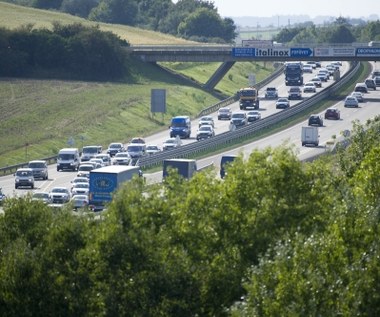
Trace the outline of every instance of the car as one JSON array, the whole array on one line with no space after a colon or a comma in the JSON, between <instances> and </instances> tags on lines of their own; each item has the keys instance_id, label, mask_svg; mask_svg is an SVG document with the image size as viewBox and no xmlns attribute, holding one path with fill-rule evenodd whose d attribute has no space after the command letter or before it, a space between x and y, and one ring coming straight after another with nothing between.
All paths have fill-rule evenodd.
<instances>
[{"instance_id":1,"label":"car","mask_svg":"<svg viewBox=\"0 0 380 317\"><path fill-rule=\"evenodd\" d=\"M359 107L359 103L356 97L351 96L347 96L344 102L344 107Z\"/></svg>"},{"instance_id":2,"label":"car","mask_svg":"<svg viewBox=\"0 0 380 317\"><path fill-rule=\"evenodd\" d=\"M218 120L231 120L232 112L231 108L227 107L223 107L218 110L218 115L217 113Z\"/></svg>"},{"instance_id":3,"label":"car","mask_svg":"<svg viewBox=\"0 0 380 317\"><path fill-rule=\"evenodd\" d=\"M117 153L126 151L125 150L124 145L121 143L110 143L107 150L107 154L109 154L111 158L112 157Z\"/></svg>"},{"instance_id":4,"label":"car","mask_svg":"<svg viewBox=\"0 0 380 317\"><path fill-rule=\"evenodd\" d=\"M319 61L314 61L314 62L316 66L316 68L321 68L322 66L321 62Z\"/></svg>"},{"instance_id":5,"label":"car","mask_svg":"<svg viewBox=\"0 0 380 317\"><path fill-rule=\"evenodd\" d=\"M316 91L316 87L314 83L315 82L308 82L304 84L303 91L304 92L306 93L309 92L315 93Z\"/></svg>"},{"instance_id":6,"label":"car","mask_svg":"<svg viewBox=\"0 0 380 317\"><path fill-rule=\"evenodd\" d=\"M134 137L136 138L131 138L133 139L129 142L132 144L145 144L145 140L141 137Z\"/></svg>"},{"instance_id":7,"label":"car","mask_svg":"<svg viewBox=\"0 0 380 317\"><path fill-rule=\"evenodd\" d=\"M320 73L318 73L316 77L318 77L321 81L322 82L326 82L328 81L328 77L326 73L324 72Z\"/></svg>"},{"instance_id":8,"label":"car","mask_svg":"<svg viewBox=\"0 0 380 317\"><path fill-rule=\"evenodd\" d=\"M101 154L98 154L93 158L100 159L103 161L103 165L106 166L112 165L111 164L111 158L109 154L103 153L99 153Z\"/></svg>"},{"instance_id":9,"label":"car","mask_svg":"<svg viewBox=\"0 0 380 317\"><path fill-rule=\"evenodd\" d=\"M73 184L71 188L72 189L75 184L78 183L87 183L85 182L89 183L89 178L87 177L76 177L70 182Z\"/></svg>"},{"instance_id":10,"label":"car","mask_svg":"<svg viewBox=\"0 0 380 317\"><path fill-rule=\"evenodd\" d=\"M34 185L35 181L33 174L33 170L30 168L19 168L14 175L15 177L15 189L17 189L20 187L29 187L32 189L34 189Z\"/></svg>"},{"instance_id":11,"label":"car","mask_svg":"<svg viewBox=\"0 0 380 317\"><path fill-rule=\"evenodd\" d=\"M246 125L248 121L247 120L247 116L246 112L240 111L236 111L238 112L234 112L231 117L231 123L234 127L238 127Z\"/></svg>"},{"instance_id":12,"label":"car","mask_svg":"<svg viewBox=\"0 0 380 317\"><path fill-rule=\"evenodd\" d=\"M285 109L290 107L290 103L288 99L289 98L279 98L276 103L276 109Z\"/></svg>"},{"instance_id":13,"label":"car","mask_svg":"<svg viewBox=\"0 0 380 317\"><path fill-rule=\"evenodd\" d=\"M95 165L95 169L96 168L104 167L105 165L102 159L98 158L92 158L87 162L92 163L96 164Z\"/></svg>"},{"instance_id":14,"label":"car","mask_svg":"<svg viewBox=\"0 0 380 317\"><path fill-rule=\"evenodd\" d=\"M312 65L306 64L304 65L303 66L303 72L306 73L311 73L313 72L313 68Z\"/></svg>"},{"instance_id":15,"label":"car","mask_svg":"<svg viewBox=\"0 0 380 317\"><path fill-rule=\"evenodd\" d=\"M336 108L330 108L326 109L324 116L325 119L329 119L340 120L340 110Z\"/></svg>"},{"instance_id":16,"label":"car","mask_svg":"<svg viewBox=\"0 0 380 317\"><path fill-rule=\"evenodd\" d=\"M354 91L357 92L367 93L368 92L368 88L366 84L364 83L357 83L355 86Z\"/></svg>"},{"instance_id":17,"label":"car","mask_svg":"<svg viewBox=\"0 0 380 317\"><path fill-rule=\"evenodd\" d=\"M321 68L318 72L317 76L321 74L324 74L326 76L326 80L329 80L330 78L330 74L329 70L325 68Z\"/></svg>"},{"instance_id":18,"label":"car","mask_svg":"<svg viewBox=\"0 0 380 317\"><path fill-rule=\"evenodd\" d=\"M214 121L212 117L210 116L204 116L200 118L199 122L198 127L201 127L203 125L211 125L214 129Z\"/></svg>"},{"instance_id":19,"label":"car","mask_svg":"<svg viewBox=\"0 0 380 317\"><path fill-rule=\"evenodd\" d=\"M380 86L380 76L377 76L374 78L376 86Z\"/></svg>"},{"instance_id":20,"label":"car","mask_svg":"<svg viewBox=\"0 0 380 317\"><path fill-rule=\"evenodd\" d=\"M376 84L375 80L371 78L367 78L364 83L365 83L368 89L371 89L376 90Z\"/></svg>"},{"instance_id":21,"label":"car","mask_svg":"<svg viewBox=\"0 0 380 317\"><path fill-rule=\"evenodd\" d=\"M278 91L276 87L267 87L265 91L265 98L268 99L277 99L278 97Z\"/></svg>"},{"instance_id":22,"label":"car","mask_svg":"<svg viewBox=\"0 0 380 317\"><path fill-rule=\"evenodd\" d=\"M304 66L308 65L312 67L314 69L318 68L317 67L317 66L316 62L312 61L307 61Z\"/></svg>"},{"instance_id":23,"label":"car","mask_svg":"<svg viewBox=\"0 0 380 317\"><path fill-rule=\"evenodd\" d=\"M50 204L51 202L50 196L48 192L37 191L32 194L32 201L40 201L46 204Z\"/></svg>"},{"instance_id":24,"label":"car","mask_svg":"<svg viewBox=\"0 0 380 317\"><path fill-rule=\"evenodd\" d=\"M302 99L302 91L300 87L296 86L294 87L290 87L288 93L288 97L289 101L291 99Z\"/></svg>"},{"instance_id":25,"label":"car","mask_svg":"<svg viewBox=\"0 0 380 317\"><path fill-rule=\"evenodd\" d=\"M316 76L317 77L313 77L310 81L314 83L314 84L317 88L321 88L322 86L322 82L320 78Z\"/></svg>"},{"instance_id":26,"label":"car","mask_svg":"<svg viewBox=\"0 0 380 317\"><path fill-rule=\"evenodd\" d=\"M374 79L379 76L380 76L380 70L376 70L371 73L371 77Z\"/></svg>"},{"instance_id":27,"label":"car","mask_svg":"<svg viewBox=\"0 0 380 317\"><path fill-rule=\"evenodd\" d=\"M87 195L82 195L78 194L73 196L72 197L70 201L74 210L77 210L83 208L87 208L89 204L89 199Z\"/></svg>"},{"instance_id":28,"label":"car","mask_svg":"<svg viewBox=\"0 0 380 317\"><path fill-rule=\"evenodd\" d=\"M78 182L74 184L73 185L71 189L71 194L74 195L80 194L83 195L88 195L89 193L89 183L87 182Z\"/></svg>"},{"instance_id":29,"label":"car","mask_svg":"<svg viewBox=\"0 0 380 317\"><path fill-rule=\"evenodd\" d=\"M126 149L126 151L130 156L132 158L140 158L145 155L146 149L146 145L144 144L140 144L132 143L134 144L129 144Z\"/></svg>"},{"instance_id":30,"label":"car","mask_svg":"<svg viewBox=\"0 0 380 317\"><path fill-rule=\"evenodd\" d=\"M44 160L33 160L28 163L28 168L31 168L33 172L33 175L35 179L39 178L45 180L49 179L48 178L48 166L46 161Z\"/></svg>"},{"instance_id":31,"label":"car","mask_svg":"<svg viewBox=\"0 0 380 317\"><path fill-rule=\"evenodd\" d=\"M63 204L69 202L69 201L71 197L70 191L65 187L61 187L60 186L56 187L53 187L49 194L50 200L52 204Z\"/></svg>"},{"instance_id":32,"label":"car","mask_svg":"<svg viewBox=\"0 0 380 317\"><path fill-rule=\"evenodd\" d=\"M323 127L323 119L321 115L316 114L312 114L309 118L308 121L308 125L311 126L316 126Z\"/></svg>"},{"instance_id":33,"label":"car","mask_svg":"<svg viewBox=\"0 0 380 317\"><path fill-rule=\"evenodd\" d=\"M176 138L178 137L174 138L170 138L166 140L165 141L163 144L163 149L164 151L174 149L180 146L181 146L181 142L180 138Z\"/></svg>"},{"instance_id":34,"label":"car","mask_svg":"<svg viewBox=\"0 0 380 317\"><path fill-rule=\"evenodd\" d=\"M89 174L91 170L95 169L95 165L93 163L87 162L85 163L80 164L79 169L78 167L77 177L89 177Z\"/></svg>"},{"instance_id":35,"label":"car","mask_svg":"<svg viewBox=\"0 0 380 317\"><path fill-rule=\"evenodd\" d=\"M249 122L253 122L258 120L261 119L261 113L258 111L248 111L247 114L247 121Z\"/></svg>"},{"instance_id":36,"label":"car","mask_svg":"<svg viewBox=\"0 0 380 317\"><path fill-rule=\"evenodd\" d=\"M127 152L118 152L120 153L116 153L114 157L112 159L112 165L129 165L131 160L131 157L129 153Z\"/></svg>"},{"instance_id":37,"label":"car","mask_svg":"<svg viewBox=\"0 0 380 317\"><path fill-rule=\"evenodd\" d=\"M333 76L336 69L337 68L333 65L327 65L326 68L328 71L330 76Z\"/></svg>"},{"instance_id":38,"label":"car","mask_svg":"<svg viewBox=\"0 0 380 317\"><path fill-rule=\"evenodd\" d=\"M210 138L216 135L215 134L215 133L212 125L203 125L199 127L196 134L196 138L198 141L204 139Z\"/></svg>"},{"instance_id":39,"label":"car","mask_svg":"<svg viewBox=\"0 0 380 317\"><path fill-rule=\"evenodd\" d=\"M358 101L359 102L364 102L364 97L362 93L360 92L353 92L352 91L351 96L356 97L356 98Z\"/></svg>"},{"instance_id":40,"label":"car","mask_svg":"<svg viewBox=\"0 0 380 317\"><path fill-rule=\"evenodd\" d=\"M146 154L149 155L155 154L161 152L161 150L157 145L151 144L149 145L147 145L146 150Z\"/></svg>"}]
</instances>

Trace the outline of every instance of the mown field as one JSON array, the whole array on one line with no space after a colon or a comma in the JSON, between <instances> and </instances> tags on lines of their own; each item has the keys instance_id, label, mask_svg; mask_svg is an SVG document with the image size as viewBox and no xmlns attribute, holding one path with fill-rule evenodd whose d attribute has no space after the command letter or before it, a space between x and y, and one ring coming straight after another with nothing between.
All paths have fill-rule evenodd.
<instances>
[{"instance_id":1,"label":"mown field","mask_svg":"<svg viewBox=\"0 0 380 317\"><path fill-rule=\"evenodd\" d=\"M100 144L105 147L111 142L121 141L126 142L134 136L145 136L166 128L172 115L187 114L193 117L202 109L219 101L210 94L173 77L153 66L134 60L130 66L130 75L122 82L94 82L18 78L0 78L0 167L21 163L26 161L55 155L60 148L68 146L68 140L73 139L77 147L90 144ZM50 27L52 21L67 23L80 22L86 24L91 22L65 14L16 6L0 2L0 27L16 28L31 22L37 27ZM248 63L236 63L215 89L227 95L232 95L241 87L247 85L249 74L254 73L258 82L274 71L271 65ZM120 25L115 26L101 24L100 28L105 27L134 44L155 44L152 41L162 38L161 44L178 44L185 41L170 36ZM171 68L203 83L209 78L219 65L219 63L166 63L165 66ZM158 116L152 117L150 111L150 91L156 88L167 89L167 112L164 117Z\"/></svg>"}]
</instances>

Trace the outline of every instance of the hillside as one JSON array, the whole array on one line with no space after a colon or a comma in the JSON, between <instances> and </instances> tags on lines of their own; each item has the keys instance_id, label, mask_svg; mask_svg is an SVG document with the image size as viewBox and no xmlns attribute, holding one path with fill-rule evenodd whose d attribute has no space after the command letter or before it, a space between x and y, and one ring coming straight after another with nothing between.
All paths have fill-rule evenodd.
<instances>
[{"instance_id":1,"label":"hillside","mask_svg":"<svg viewBox=\"0 0 380 317\"><path fill-rule=\"evenodd\" d=\"M126 142L134 136L145 136L164 129L172 115L186 114L193 117L201 110L218 102L216 98L204 91L193 86L189 86L184 82L149 64L134 60L129 67L130 75L120 82L98 82L68 81L57 78L44 79L20 78L0 78L0 138L2 145L0 149L0 167L17 164L30 160L56 155L59 149L68 145L68 140L75 140L74 146L80 147L89 144L100 144L105 147L111 142ZM50 27L52 21L67 23L80 22L87 25L92 23L66 14L12 5L0 1L0 27L16 28L31 22L37 27ZM247 62L236 64L215 88L227 95L232 95L243 85L247 85L249 73L255 73L258 81L268 76L273 70L272 66ZM130 27L100 24L100 27L114 32L134 44L178 44L185 41L171 36ZM175 63L171 64L165 63L166 66L204 83L218 67L220 63ZM150 117L150 91L157 88L165 88L167 92L167 113L163 116Z\"/></svg>"}]
</instances>

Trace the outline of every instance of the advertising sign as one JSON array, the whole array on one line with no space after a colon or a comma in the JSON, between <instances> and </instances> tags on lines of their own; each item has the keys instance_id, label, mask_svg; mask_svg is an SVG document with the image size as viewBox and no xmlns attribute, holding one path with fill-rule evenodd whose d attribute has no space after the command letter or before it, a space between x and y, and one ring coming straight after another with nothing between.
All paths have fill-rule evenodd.
<instances>
[{"instance_id":1,"label":"advertising sign","mask_svg":"<svg viewBox=\"0 0 380 317\"><path fill-rule=\"evenodd\" d=\"M355 48L353 47L316 47L314 50L314 56L327 57L338 57L343 56L341 57L350 56L355 56Z\"/></svg>"},{"instance_id":2,"label":"advertising sign","mask_svg":"<svg viewBox=\"0 0 380 317\"><path fill-rule=\"evenodd\" d=\"M364 48L357 48L356 51L356 56L360 57L363 56L369 56L367 57L376 56L380 56L380 46L379 48L373 47L366 47Z\"/></svg>"}]
</instances>

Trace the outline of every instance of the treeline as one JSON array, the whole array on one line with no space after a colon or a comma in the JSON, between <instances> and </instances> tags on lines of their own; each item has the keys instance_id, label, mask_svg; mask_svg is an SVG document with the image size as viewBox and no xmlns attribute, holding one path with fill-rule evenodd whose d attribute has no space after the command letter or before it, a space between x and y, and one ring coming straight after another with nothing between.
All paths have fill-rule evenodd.
<instances>
[{"instance_id":1,"label":"treeline","mask_svg":"<svg viewBox=\"0 0 380 317\"><path fill-rule=\"evenodd\" d=\"M96 27L87 27L80 24L63 25L54 22L52 30L44 29L33 29L33 25L27 25L15 30L0 28L0 76L24 76L40 70L47 72L51 75L56 72L60 77L66 74L69 78L92 79L100 80L121 78L127 74L127 68L126 63L127 55L123 47L129 44L110 32L105 32Z\"/></svg>"},{"instance_id":2,"label":"treeline","mask_svg":"<svg viewBox=\"0 0 380 317\"><path fill-rule=\"evenodd\" d=\"M310 22L303 23L292 27L282 29L274 38L275 41L282 43L291 43L295 44L300 43L346 43L361 42L363 43L375 40L376 41L380 41L380 21L363 22L358 24L351 24L349 19L339 17L331 24L324 26L317 26Z\"/></svg>"},{"instance_id":3,"label":"treeline","mask_svg":"<svg viewBox=\"0 0 380 317\"><path fill-rule=\"evenodd\" d=\"M311 163L301 163L291 149L284 147L253 151L248 160L237 159L232 165L225 180L216 179L214 172L200 173L189 181L185 181L173 174L164 184L146 187L140 179L129 183L118 193L107 211L98 219L83 214L73 215L70 210L53 212L50 208L29 198L16 198L6 201L0 223L0 316L11 316L253 316L380 316L380 310L380 237L379 233L380 205L380 167L378 158L380 154L380 117L363 125L355 123L348 148Z\"/></svg>"},{"instance_id":4,"label":"treeline","mask_svg":"<svg viewBox=\"0 0 380 317\"><path fill-rule=\"evenodd\" d=\"M212 1L196 0L180 0L175 3L170 0L80 0L8 0L8 2L43 9L52 9L78 16L94 21L127 25L169 34L196 41L205 42L230 43L236 36L236 27L232 19L228 18L223 18L218 14L217 10Z\"/></svg>"}]
</instances>

